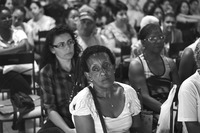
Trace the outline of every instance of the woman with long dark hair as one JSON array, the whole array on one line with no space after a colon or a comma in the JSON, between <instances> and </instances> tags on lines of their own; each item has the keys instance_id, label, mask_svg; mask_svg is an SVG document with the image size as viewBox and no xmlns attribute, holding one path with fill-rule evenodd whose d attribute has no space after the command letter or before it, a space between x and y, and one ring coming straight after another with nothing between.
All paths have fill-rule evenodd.
<instances>
[{"instance_id":1,"label":"woman with long dark hair","mask_svg":"<svg viewBox=\"0 0 200 133\"><path fill-rule=\"evenodd\" d=\"M75 133L74 127L69 110L69 105L73 97L84 85L84 78L80 68L79 61L79 55L81 51L77 42L76 37L74 33L69 26L65 25L61 25L56 27L49 31L48 36L47 34L45 45L42 53L43 53L41 64L40 78L43 95L44 105L47 110L48 115L48 119L47 121L39 132L40 133L52 132L53 133Z\"/></svg>"}]
</instances>

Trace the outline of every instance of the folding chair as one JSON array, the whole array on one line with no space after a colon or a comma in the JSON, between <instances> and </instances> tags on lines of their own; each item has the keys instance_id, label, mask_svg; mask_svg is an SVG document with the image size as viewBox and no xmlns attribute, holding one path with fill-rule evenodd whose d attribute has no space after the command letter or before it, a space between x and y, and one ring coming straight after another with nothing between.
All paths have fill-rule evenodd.
<instances>
[{"instance_id":1,"label":"folding chair","mask_svg":"<svg viewBox=\"0 0 200 133\"><path fill-rule=\"evenodd\" d=\"M41 56L42 50L44 46L46 38L46 36L48 32L49 31L38 31L38 41L35 42L34 51L35 49L35 58L39 63Z\"/></svg>"},{"instance_id":2,"label":"folding chair","mask_svg":"<svg viewBox=\"0 0 200 133\"><path fill-rule=\"evenodd\" d=\"M35 70L34 57L34 53L32 52L26 52L28 53L24 53L10 54L0 55L0 66L8 65L19 64L24 64L31 63L32 65L32 74L33 94L36 94L35 79ZM34 133L36 133L36 126L35 119L37 118L41 118L41 109L40 96L36 95L31 95L31 97L36 98L38 99L39 96L39 102L38 100L37 102L37 106L35 106L35 109L23 116L23 119L26 120L30 119L34 119ZM0 115L0 133L3 133L3 123L6 122L12 122L13 120L13 113L9 114L5 114L7 115L1 114ZM9 99L8 99L4 102L8 102L11 100Z\"/></svg>"}]
</instances>

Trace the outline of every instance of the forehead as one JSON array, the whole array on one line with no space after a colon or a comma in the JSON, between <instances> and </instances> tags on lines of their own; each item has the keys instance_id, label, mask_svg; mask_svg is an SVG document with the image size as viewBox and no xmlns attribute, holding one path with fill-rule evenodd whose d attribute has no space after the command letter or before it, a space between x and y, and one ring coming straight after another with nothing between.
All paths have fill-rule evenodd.
<instances>
[{"instance_id":1,"label":"forehead","mask_svg":"<svg viewBox=\"0 0 200 133\"><path fill-rule=\"evenodd\" d=\"M165 19L165 21L170 21L168 20L172 21L175 21L175 17L170 16L166 16Z\"/></svg>"},{"instance_id":2,"label":"forehead","mask_svg":"<svg viewBox=\"0 0 200 133\"><path fill-rule=\"evenodd\" d=\"M68 33L65 33L55 36L54 40L54 44L56 44L60 42L66 41L72 38L70 34Z\"/></svg>"},{"instance_id":3,"label":"forehead","mask_svg":"<svg viewBox=\"0 0 200 133\"><path fill-rule=\"evenodd\" d=\"M31 3L30 7L33 8L41 8L35 3Z\"/></svg>"},{"instance_id":4,"label":"forehead","mask_svg":"<svg viewBox=\"0 0 200 133\"><path fill-rule=\"evenodd\" d=\"M92 55L88 58L87 62L91 64L95 64L102 61L106 61L110 62L110 61L109 57L107 53L97 53Z\"/></svg>"},{"instance_id":5,"label":"forehead","mask_svg":"<svg viewBox=\"0 0 200 133\"><path fill-rule=\"evenodd\" d=\"M17 9L13 12L13 16L23 16L23 12L18 9Z\"/></svg>"},{"instance_id":6,"label":"forehead","mask_svg":"<svg viewBox=\"0 0 200 133\"><path fill-rule=\"evenodd\" d=\"M148 33L147 37L151 36L155 36L163 34L162 33L162 31L160 29L156 28L154 29L152 29L150 33L149 31L149 35Z\"/></svg>"}]
</instances>

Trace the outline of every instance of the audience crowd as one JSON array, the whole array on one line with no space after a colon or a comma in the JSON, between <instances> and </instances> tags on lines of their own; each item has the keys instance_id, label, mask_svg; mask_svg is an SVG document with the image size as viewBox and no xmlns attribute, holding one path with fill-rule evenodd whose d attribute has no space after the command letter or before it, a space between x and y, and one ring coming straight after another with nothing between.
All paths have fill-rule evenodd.
<instances>
[{"instance_id":1,"label":"audience crowd","mask_svg":"<svg viewBox=\"0 0 200 133\"><path fill-rule=\"evenodd\" d=\"M157 123L162 104L166 101L171 88L174 83L178 86L174 101L178 104L180 99L180 105L176 121L182 122L184 126L183 133L192 133L200 130L200 109L195 105L185 111L185 108L191 104L200 104L200 98L195 98L200 96L199 64L200 60L199 56L200 32L200 0L0 0L0 55L34 51L37 64L40 68L38 85L41 86L42 96L48 117L47 121L38 133L44 133L48 132L61 133L67 132L74 133L84 133L103 132L105 126L108 132L139 132L143 132L142 128L146 128L141 123L143 117L138 117L144 111L151 111L153 115L152 124L153 128L151 132L156 132ZM5 74L4 72L4 66L0 66L0 87L11 89L12 94L21 91L30 95L30 90L29 83L23 75L13 70ZM40 34L43 30L48 32L44 40L40 40ZM104 122L100 121L99 115L103 115ZM189 114L195 113L190 120ZM11 85L7 84L9 78ZM12 75L17 75L13 80ZM100 112L94 108L100 108ZM96 100L99 107L96 107ZM38 46L41 47L38 51Z\"/></svg>"}]
</instances>

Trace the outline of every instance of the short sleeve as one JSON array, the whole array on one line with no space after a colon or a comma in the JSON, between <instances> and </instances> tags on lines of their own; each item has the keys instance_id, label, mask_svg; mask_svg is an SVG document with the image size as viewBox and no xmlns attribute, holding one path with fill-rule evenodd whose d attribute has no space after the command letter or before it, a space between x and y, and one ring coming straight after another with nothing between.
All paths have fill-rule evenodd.
<instances>
[{"instance_id":1,"label":"short sleeve","mask_svg":"<svg viewBox=\"0 0 200 133\"><path fill-rule=\"evenodd\" d=\"M127 86L126 91L125 89L126 93L125 91L127 99L129 105L128 106L130 111L132 115L133 116L134 116L140 113L141 111L141 105L136 92L131 86Z\"/></svg>"},{"instance_id":2,"label":"short sleeve","mask_svg":"<svg viewBox=\"0 0 200 133\"><path fill-rule=\"evenodd\" d=\"M22 30L14 30L13 39L14 40L18 43L24 39L27 39L27 37L26 33Z\"/></svg>"},{"instance_id":3,"label":"short sleeve","mask_svg":"<svg viewBox=\"0 0 200 133\"><path fill-rule=\"evenodd\" d=\"M85 88L81 91L75 96L70 104L69 108L70 112L72 115L81 116L85 115L89 115L91 114L92 116L95 108L94 107L94 103L91 93L90 93L88 88Z\"/></svg>"},{"instance_id":4,"label":"short sleeve","mask_svg":"<svg viewBox=\"0 0 200 133\"><path fill-rule=\"evenodd\" d=\"M196 100L197 94L195 90L196 86L192 83L187 80L185 81L184 81L180 88L178 95L179 104L178 109L178 121L197 121L197 98ZM185 100L186 99L188 100Z\"/></svg>"}]
</instances>

